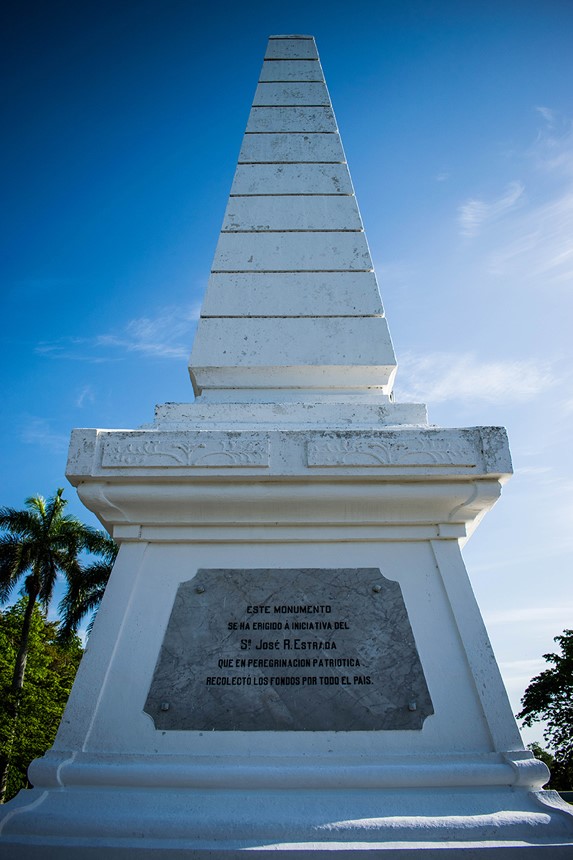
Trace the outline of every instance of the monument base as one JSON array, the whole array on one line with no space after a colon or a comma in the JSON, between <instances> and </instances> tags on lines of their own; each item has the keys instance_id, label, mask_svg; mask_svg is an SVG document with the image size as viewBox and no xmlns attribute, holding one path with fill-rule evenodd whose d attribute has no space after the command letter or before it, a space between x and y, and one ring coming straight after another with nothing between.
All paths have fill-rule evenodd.
<instances>
[{"instance_id":1,"label":"monument base","mask_svg":"<svg viewBox=\"0 0 573 860\"><path fill-rule=\"evenodd\" d=\"M336 857L433 858L547 858L572 858L571 810L556 793L512 788L439 788L399 789L345 788L333 781L329 789L264 787L192 789L131 787L70 787L22 792L11 805L11 812L4 822L0 851L1 860L65 860L146 858L238 858L251 851L259 858L330 858Z\"/></svg>"},{"instance_id":2,"label":"monument base","mask_svg":"<svg viewBox=\"0 0 573 860\"><path fill-rule=\"evenodd\" d=\"M359 430L325 424L306 426L304 407L285 408L275 429L261 421L261 426L216 429L183 424L184 411L171 408L154 429L75 432L68 472L85 502L120 543L120 550L53 749L29 767L30 789L0 809L0 860L127 860L131 858L238 858L255 851L258 857L412 857L416 851L426 858L573 857L573 810L552 792L539 791L549 772L522 744L461 556L460 546L496 499L511 467L505 434L498 428L441 429L423 426L366 426L371 408L361 410Z\"/></svg>"}]
</instances>

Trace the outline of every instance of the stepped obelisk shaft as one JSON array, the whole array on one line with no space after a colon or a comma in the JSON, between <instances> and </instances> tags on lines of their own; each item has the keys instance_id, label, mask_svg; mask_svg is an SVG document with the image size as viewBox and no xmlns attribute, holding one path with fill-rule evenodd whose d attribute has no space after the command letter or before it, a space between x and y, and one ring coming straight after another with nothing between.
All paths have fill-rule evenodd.
<instances>
[{"instance_id":1,"label":"stepped obelisk shaft","mask_svg":"<svg viewBox=\"0 0 573 860\"><path fill-rule=\"evenodd\" d=\"M225 215L189 368L196 393L212 400L281 399L296 390L300 394L322 392L341 394L378 393L384 399L390 392L396 364L368 246L330 100L313 37L271 37L252 106Z\"/></svg>"}]
</instances>

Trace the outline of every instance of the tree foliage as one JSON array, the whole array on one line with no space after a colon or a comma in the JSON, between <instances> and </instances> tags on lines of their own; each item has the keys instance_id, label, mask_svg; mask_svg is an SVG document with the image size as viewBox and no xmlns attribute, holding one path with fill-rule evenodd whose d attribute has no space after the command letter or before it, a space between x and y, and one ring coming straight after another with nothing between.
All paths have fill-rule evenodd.
<instances>
[{"instance_id":1,"label":"tree foliage","mask_svg":"<svg viewBox=\"0 0 573 860\"><path fill-rule=\"evenodd\" d=\"M19 698L19 705L14 719L12 680L15 659L18 651L27 598L23 596L18 602L0 614L0 750L9 760L6 800L28 785L26 774L29 763L35 758L42 755L53 743L73 682L82 653L81 642L77 636L70 636L64 647L58 642L58 622L48 622L37 606L33 607L28 640L28 655L25 679Z\"/></svg>"},{"instance_id":2,"label":"tree foliage","mask_svg":"<svg viewBox=\"0 0 573 860\"><path fill-rule=\"evenodd\" d=\"M74 516L63 513L67 504L61 488L48 500L39 495L26 499L24 511L5 507L0 510L0 600L6 602L19 582L23 580L25 593L47 610L52 597L58 573L62 573L67 577L79 572L79 556L82 551L98 554L107 552L109 538L102 532L87 526Z\"/></svg>"},{"instance_id":3,"label":"tree foliage","mask_svg":"<svg viewBox=\"0 0 573 860\"><path fill-rule=\"evenodd\" d=\"M18 721L27 664L32 618L38 602L46 613L51 601L58 575L62 573L68 584L68 591L78 588L84 574L80 558L82 552L101 554L106 558L110 552L110 540L107 535L84 524L75 517L64 513L66 502L61 488L47 500L40 495L26 499L24 511L5 507L0 510L0 603L5 603L19 584L23 582L22 592L26 597L17 650L14 656L12 680L6 707L12 718L13 734ZM0 803L5 799L12 742L7 741L0 753ZM81 608L78 602L80 594L74 604L75 617L82 617ZM67 627L66 634L69 638L75 628L72 618Z\"/></svg>"},{"instance_id":4,"label":"tree foliage","mask_svg":"<svg viewBox=\"0 0 573 860\"><path fill-rule=\"evenodd\" d=\"M91 612L92 616L87 629L88 635L91 631L94 620L105 590L119 548L111 538L104 537L100 551L100 558L86 566L80 566L68 576L67 588L58 608L61 615L61 621L59 635L62 642L75 633L84 617Z\"/></svg>"},{"instance_id":5,"label":"tree foliage","mask_svg":"<svg viewBox=\"0 0 573 860\"><path fill-rule=\"evenodd\" d=\"M517 716L527 727L538 721L545 721L544 739L551 749L554 757L552 787L558 787L562 790L570 789L573 784L573 630L567 629L561 635L554 638L560 647L560 653L550 653L542 656L551 666L532 679L522 699L522 709Z\"/></svg>"}]
</instances>

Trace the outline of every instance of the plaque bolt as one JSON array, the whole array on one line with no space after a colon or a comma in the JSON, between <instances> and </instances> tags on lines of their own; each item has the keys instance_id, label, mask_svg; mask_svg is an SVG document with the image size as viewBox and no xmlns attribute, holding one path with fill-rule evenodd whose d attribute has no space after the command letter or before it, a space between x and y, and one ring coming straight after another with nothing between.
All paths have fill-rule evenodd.
<instances>
[{"instance_id":1,"label":"plaque bolt","mask_svg":"<svg viewBox=\"0 0 573 860\"><path fill-rule=\"evenodd\" d=\"M373 592L378 593L381 591L381 585L377 584L372 587Z\"/></svg>"},{"instance_id":2,"label":"plaque bolt","mask_svg":"<svg viewBox=\"0 0 573 860\"><path fill-rule=\"evenodd\" d=\"M169 710L170 708L170 703L168 702L162 702L160 706L160 710L163 712L165 712Z\"/></svg>"},{"instance_id":3,"label":"plaque bolt","mask_svg":"<svg viewBox=\"0 0 573 860\"><path fill-rule=\"evenodd\" d=\"M411 712L413 712L417 710L417 705L416 701L410 701L408 705L408 710Z\"/></svg>"},{"instance_id":4,"label":"plaque bolt","mask_svg":"<svg viewBox=\"0 0 573 860\"><path fill-rule=\"evenodd\" d=\"M205 588L202 586L197 586L196 589L196 593L201 594L202 594L205 592Z\"/></svg>"}]
</instances>

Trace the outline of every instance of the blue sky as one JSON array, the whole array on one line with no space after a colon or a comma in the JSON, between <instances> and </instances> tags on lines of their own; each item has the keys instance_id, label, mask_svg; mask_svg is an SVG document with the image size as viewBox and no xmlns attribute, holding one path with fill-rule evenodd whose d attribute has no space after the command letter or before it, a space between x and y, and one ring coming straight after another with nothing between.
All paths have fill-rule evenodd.
<instances>
[{"instance_id":1,"label":"blue sky","mask_svg":"<svg viewBox=\"0 0 573 860\"><path fill-rule=\"evenodd\" d=\"M375 264L398 357L397 398L428 402L431 421L446 426L498 424L508 427L516 474L465 550L467 564L515 709L528 680L544 666L541 654L553 649L553 637L572 625L573 475L569 428L573 417L571 325L573 258L573 3L519 0L436 2L261 2L196 4L190 0L34 1L6 3L2 56L2 231L1 294L5 364L1 450L2 504L21 506L28 494L50 494L63 485L67 444L72 427L134 427L151 420L155 403L193 399L186 367L194 330L268 34L309 33L316 37ZM90 523L93 519L68 486L69 508Z\"/></svg>"}]
</instances>

